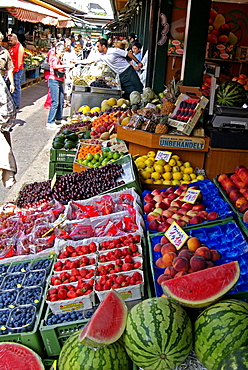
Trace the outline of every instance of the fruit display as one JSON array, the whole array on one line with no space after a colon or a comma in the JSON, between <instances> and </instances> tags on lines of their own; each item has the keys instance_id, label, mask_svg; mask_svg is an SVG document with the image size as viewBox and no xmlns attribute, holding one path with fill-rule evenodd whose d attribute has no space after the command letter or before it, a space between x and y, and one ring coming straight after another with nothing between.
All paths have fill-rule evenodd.
<instances>
[{"instance_id":1,"label":"fruit display","mask_svg":"<svg viewBox=\"0 0 248 370\"><path fill-rule=\"evenodd\" d=\"M235 81L239 83L244 86L244 87L247 92L248 88L248 79L246 74L241 73L239 76L236 76L232 78L232 81Z\"/></svg>"},{"instance_id":2,"label":"fruit display","mask_svg":"<svg viewBox=\"0 0 248 370\"><path fill-rule=\"evenodd\" d=\"M39 55L30 50L26 48L24 50L24 67L25 69L36 68L40 66L40 64L44 58L42 55Z\"/></svg>"},{"instance_id":3,"label":"fruit display","mask_svg":"<svg viewBox=\"0 0 248 370\"><path fill-rule=\"evenodd\" d=\"M21 344L12 342L0 342L0 369L8 369L11 363L11 370L45 370L41 359L34 351L27 347Z\"/></svg>"},{"instance_id":4,"label":"fruit display","mask_svg":"<svg viewBox=\"0 0 248 370\"><path fill-rule=\"evenodd\" d=\"M204 180L204 176L197 173L195 169L192 167L190 162L183 162L178 155L172 155L169 161L167 162L163 159L155 159L157 154L153 151L151 151L146 154L148 155L139 156L135 158L135 163L140 175L141 180L147 184L172 185L176 186L182 184L188 184L195 181Z\"/></svg>"},{"instance_id":5,"label":"fruit display","mask_svg":"<svg viewBox=\"0 0 248 370\"><path fill-rule=\"evenodd\" d=\"M164 293L175 301L185 306L192 307L205 307L215 302L224 296L228 292L230 291L237 282L240 276L240 271L238 261L234 261L222 265L213 267L209 266L209 268L179 277L176 279L170 279L161 283ZM179 264L179 268L186 268L184 265L188 263L179 256L177 261L175 258L173 265L175 269ZM189 263L194 266L192 257ZM198 285L199 281L202 282L200 286ZM198 259L195 263L198 264Z\"/></svg>"},{"instance_id":6,"label":"fruit display","mask_svg":"<svg viewBox=\"0 0 248 370\"><path fill-rule=\"evenodd\" d=\"M128 311L125 303L121 297L113 289L108 292L105 298L100 304L94 313L87 325L83 329L80 334L78 340L83 344L89 347L100 347L109 345L117 341L122 335L125 329Z\"/></svg>"},{"instance_id":7,"label":"fruit display","mask_svg":"<svg viewBox=\"0 0 248 370\"><path fill-rule=\"evenodd\" d=\"M117 125L118 119L122 114L123 113L119 110L111 113L104 112L103 114L96 118L92 121L91 134L90 132L91 137L95 138L96 139L104 137L103 135L107 136L107 139L111 138L110 137L110 133L113 133L112 134L117 132Z\"/></svg>"},{"instance_id":8,"label":"fruit display","mask_svg":"<svg viewBox=\"0 0 248 370\"><path fill-rule=\"evenodd\" d=\"M208 32L208 36L207 41L214 44L218 43L222 43L231 45L235 45L237 43L238 39L236 35L232 32L231 33L231 28L224 15L224 14L219 13L213 8L211 8L210 11L209 25Z\"/></svg>"},{"instance_id":9,"label":"fruit display","mask_svg":"<svg viewBox=\"0 0 248 370\"><path fill-rule=\"evenodd\" d=\"M241 214L248 210L248 170L244 165L240 165L235 168L234 174L222 174L217 177L217 181L225 195Z\"/></svg>"},{"instance_id":10,"label":"fruit display","mask_svg":"<svg viewBox=\"0 0 248 370\"><path fill-rule=\"evenodd\" d=\"M176 112L177 113L172 116L172 119L187 123L189 119L191 119L194 115L196 113L197 101L194 99L186 99L182 101L181 101L178 108Z\"/></svg>"},{"instance_id":11,"label":"fruit display","mask_svg":"<svg viewBox=\"0 0 248 370\"><path fill-rule=\"evenodd\" d=\"M248 334L246 329L248 322L248 305L245 301L226 299L212 305L204 310L198 317L195 322L194 331L195 338L194 349L197 357L208 370L217 370L221 362L228 353L234 350L246 346L247 348L248 340Z\"/></svg>"},{"instance_id":12,"label":"fruit display","mask_svg":"<svg viewBox=\"0 0 248 370\"><path fill-rule=\"evenodd\" d=\"M85 370L89 370L92 368L92 364L98 368L102 370L125 370L129 369L129 358L127 354L121 341L115 342L107 346L101 347L97 349L87 347L78 341L80 332L78 331L73 334L67 340L64 344L59 357L58 364L60 370L79 369L83 367Z\"/></svg>"},{"instance_id":13,"label":"fruit display","mask_svg":"<svg viewBox=\"0 0 248 370\"><path fill-rule=\"evenodd\" d=\"M174 78L173 78L166 87L164 91L163 92L159 94L160 100L161 98L163 102L161 108L161 113L164 113L168 115L173 112L175 108L175 104L177 99L180 94L179 86L176 82Z\"/></svg>"},{"instance_id":14,"label":"fruit display","mask_svg":"<svg viewBox=\"0 0 248 370\"><path fill-rule=\"evenodd\" d=\"M74 149L77 147L78 141L78 135L74 132L72 130L68 130L64 129L61 133L57 135L53 138L52 147L55 149L63 149L61 148L68 149Z\"/></svg>"},{"instance_id":15,"label":"fruit display","mask_svg":"<svg viewBox=\"0 0 248 370\"><path fill-rule=\"evenodd\" d=\"M75 162L77 162L87 167L93 167L91 168L101 167L113 162L114 162L119 159L125 155L125 153L121 152L114 151L108 150L103 150L102 147L93 145L87 145L86 147L82 147L79 149L77 158Z\"/></svg>"},{"instance_id":16,"label":"fruit display","mask_svg":"<svg viewBox=\"0 0 248 370\"><path fill-rule=\"evenodd\" d=\"M126 329L124 333L123 339L126 350L129 356L136 365L144 369L150 370L157 369L172 369L181 364L187 357L192 347L193 341L191 323L187 314L181 306L163 297L144 300L133 307L128 314Z\"/></svg>"},{"instance_id":17,"label":"fruit display","mask_svg":"<svg viewBox=\"0 0 248 370\"><path fill-rule=\"evenodd\" d=\"M227 82L222 82L217 88L215 94L215 104L222 106L242 107L242 106L247 100L246 95L246 91L243 85L242 85L236 81L225 81Z\"/></svg>"},{"instance_id":18,"label":"fruit display","mask_svg":"<svg viewBox=\"0 0 248 370\"><path fill-rule=\"evenodd\" d=\"M149 232L155 231L162 232L166 231L173 222L176 222L179 226L184 227L188 224L192 225L214 220L220 217L226 217L226 215L232 213L227 203L223 201L217 188L208 180L196 182L196 185L192 186L188 184L182 184L178 187L170 187L166 189L156 189L151 192L147 191L143 192L145 218ZM195 204L189 203L183 200L188 189L200 190L200 194Z\"/></svg>"}]
</instances>

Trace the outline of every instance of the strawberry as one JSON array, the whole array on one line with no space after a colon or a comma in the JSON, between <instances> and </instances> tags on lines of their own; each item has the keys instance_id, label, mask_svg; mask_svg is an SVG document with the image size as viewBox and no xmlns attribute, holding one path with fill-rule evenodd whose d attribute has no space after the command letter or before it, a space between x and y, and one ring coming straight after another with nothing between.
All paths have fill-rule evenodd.
<instances>
[{"instance_id":1,"label":"strawberry","mask_svg":"<svg viewBox=\"0 0 248 370\"><path fill-rule=\"evenodd\" d=\"M70 299L77 298L78 296L76 292L71 290L67 292L67 297Z\"/></svg>"},{"instance_id":2,"label":"strawberry","mask_svg":"<svg viewBox=\"0 0 248 370\"><path fill-rule=\"evenodd\" d=\"M127 255L124 260L125 260L126 263L133 263L133 259L131 255Z\"/></svg>"},{"instance_id":3,"label":"strawberry","mask_svg":"<svg viewBox=\"0 0 248 370\"><path fill-rule=\"evenodd\" d=\"M92 241L89 245L90 252L92 253L96 252L97 248L96 244L93 242Z\"/></svg>"},{"instance_id":4,"label":"strawberry","mask_svg":"<svg viewBox=\"0 0 248 370\"><path fill-rule=\"evenodd\" d=\"M135 262L133 267L135 268L133 269L137 269L141 267L141 262Z\"/></svg>"},{"instance_id":5,"label":"strawberry","mask_svg":"<svg viewBox=\"0 0 248 370\"><path fill-rule=\"evenodd\" d=\"M74 250L73 246L70 245L66 247L66 253L67 251L70 255L71 254L75 251Z\"/></svg>"},{"instance_id":6,"label":"strawberry","mask_svg":"<svg viewBox=\"0 0 248 370\"><path fill-rule=\"evenodd\" d=\"M124 263L122 266L122 271L129 271L133 269L133 263Z\"/></svg>"},{"instance_id":7,"label":"strawberry","mask_svg":"<svg viewBox=\"0 0 248 370\"><path fill-rule=\"evenodd\" d=\"M58 295L59 299L66 299L67 295L67 290L65 289L61 289L58 291Z\"/></svg>"}]
</instances>

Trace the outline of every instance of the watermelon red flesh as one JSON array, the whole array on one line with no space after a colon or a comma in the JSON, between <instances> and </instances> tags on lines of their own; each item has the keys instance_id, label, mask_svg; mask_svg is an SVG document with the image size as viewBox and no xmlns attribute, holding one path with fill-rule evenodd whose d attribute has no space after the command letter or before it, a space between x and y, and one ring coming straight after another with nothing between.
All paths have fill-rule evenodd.
<instances>
[{"instance_id":1,"label":"watermelon red flesh","mask_svg":"<svg viewBox=\"0 0 248 370\"><path fill-rule=\"evenodd\" d=\"M236 283L239 280L240 270L237 260L229 263L188 274L181 277L168 280L162 283L163 292L173 299L186 306L193 307L204 307L216 301L229 291Z\"/></svg>"},{"instance_id":2,"label":"watermelon red flesh","mask_svg":"<svg viewBox=\"0 0 248 370\"><path fill-rule=\"evenodd\" d=\"M22 345L17 343L5 342L0 342L0 369L9 370L45 370L40 358L35 352L28 348Z\"/></svg>"},{"instance_id":3,"label":"watermelon red flesh","mask_svg":"<svg viewBox=\"0 0 248 370\"><path fill-rule=\"evenodd\" d=\"M110 290L93 315L90 320L79 335L79 341L89 347L97 347L107 345L113 343L119 339L123 333L125 328L127 317L127 307L125 303L121 297L113 290L114 289Z\"/></svg>"}]
</instances>

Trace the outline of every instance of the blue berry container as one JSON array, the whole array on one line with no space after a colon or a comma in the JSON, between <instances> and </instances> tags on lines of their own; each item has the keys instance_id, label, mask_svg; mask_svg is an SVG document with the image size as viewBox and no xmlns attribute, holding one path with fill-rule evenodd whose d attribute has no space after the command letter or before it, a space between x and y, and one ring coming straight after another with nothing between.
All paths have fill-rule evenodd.
<instances>
[{"instance_id":1,"label":"blue berry container","mask_svg":"<svg viewBox=\"0 0 248 370\"><path fill-rule=\"evenodd\" d=\"M0 335L3 335L8 334L7 322L11 311L11 309L1 309L0 312Z\"/></svg>"},{"instance_id":2,"label":"blue berry container","mask_svg":"<svg viewBox=\"0 0 248 370\"><path fill-rule=\"evenodd\" d=\"M15 306L16 299L18 294L18 289L12 289L10 290L0 291L0 309L9 308L14 308Z\"/></svg>"},{"instance_id":3,"label":"blue berry container","mask_svg":"<svg viewBox=\"0 0 248 370\"><path fill-rule=\"evenodd\" d=\"M9 318L7 322L7 327L10 332L13 333L31 332L33 330L36 319L36 307L33 305L25 305L27 306L18 307L14 308L11 312L9 316Z\"/></svg>"},{"instance_id":4,"label":"blue berry container","mask_svg":"<svg viewBox=\"0 0 248 370\"><path fill-rule=\"evenodd\" d=\"M40 286L44 286L46 281L46 270L42 269L43 270L32 270L28 272L25 274L25 278L23 282L23 287L27 287L34 286L32 287Z\"/></svg>"},{"instance_id":5,"label":"blue berry container","mask_svg":"<svg viewBox=\"0 0 248 370\"><path fill-rule=\"evenodd\" d=\"M40 306L42 299L43 288L40 286L36 286L38 287L28 287L24 288L19 291L18 296L16 301L16 305L21 306L23 306L31 304L33 305L37 308Z\"/></svg>"},{"instance_id":6,"label":"blue berry container","mask_svg":"<svg viewBox=\"0 0 248 370\"><path fill-rule=\"evenodd\" d=\"M19 262L11 263L11 264L8 269L8 274L11 273L16 273L20 272L24 273L29 270L29 269L31 262L29 261L25 261L23 262Z\"/></svg>"},{"instance_id":7,"label":"blue berry container","mask_svg":"<svg viewBox=\"0 0 248 370\"><path fill-rule=\"evenodd\" d=\"M7 272L8 269L10 265L8 264L0 264L0 276L4 276Z\"/></svg>"},{"instance_id":8,"label":"blue berry container","mask_svg":"<svg viewBox=\"0 0 248 370\"><path fill-rule=\"evenodd\" d=\"M12 289L21 288L24 280L25 274L26 273L17 273L13 274L8 274L5 276L1 286L2 291L3 290L7 290Z\"/></svg>"},{"instance_id":9,"label":"blue berry container","mask_svg":"<svg viewBox=\"0 0 248 370\"><path fill-rule=\"evenodd\" d=\"M47 275L50 273L52 266L53 262L53 258L41 258L43 259L35 260L31 263L30 270L45 270Z\"/></svg>"}]
</instances>

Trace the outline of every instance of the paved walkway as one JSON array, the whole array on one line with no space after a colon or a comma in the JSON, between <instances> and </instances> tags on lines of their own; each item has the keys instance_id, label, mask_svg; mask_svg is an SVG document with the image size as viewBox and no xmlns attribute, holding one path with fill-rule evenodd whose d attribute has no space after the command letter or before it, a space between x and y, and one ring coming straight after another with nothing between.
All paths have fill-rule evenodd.
<instances>
[{"instance_id":1,"label":"paved walkway","mask_svg":"<svg viewBox=\"0 0 248 370\"><path fill-rule=\"evenodd\" d=\"M17 181L15 185L9 190L3 187L1 180L0 183L0 205L6 202L11 202L16 200L19 192L24 184L36 181L44 181L48 179L49 162L51 143L56 131L46 129L47 118L49 110L43 107L47 92L47 85L45 80L22 90L21 104L17 116L11 135L13 151L17 162L18 171L16 177ZM66 118L70 113L69 107L63 110Z\"/></svg>"}]
</instances>

